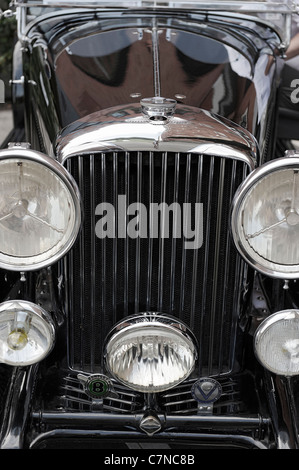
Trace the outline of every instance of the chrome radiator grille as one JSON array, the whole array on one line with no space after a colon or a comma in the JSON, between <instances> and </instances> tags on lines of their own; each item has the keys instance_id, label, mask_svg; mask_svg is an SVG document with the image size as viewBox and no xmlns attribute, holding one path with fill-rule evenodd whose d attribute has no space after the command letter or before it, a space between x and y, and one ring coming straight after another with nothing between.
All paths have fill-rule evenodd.
<instances>
[{"instance_id":1,"label":"chrome radiator grille","mask_svg":"<svg viewBox=\"0 0 299 470\"><path fill-rule=\"evenodd\" d=\"M84 217L81 233L74 247L65 259L66 305L68 316L69 340L68 348L70 366L78 370L89 372L100 371L103 364L102 348L105 337L114 324L128 315L144 311L153 311L167 313L180 318L191 327L198 340L200 373L215 374L229 372L234 360L234 347L242 279L242 263L234 248L230 234L230 205L236 189L247 174L247 167L244 162L216 156L167 152L111 152L71 157L64 164L78 183L82 198ZM146 208L151 204L165 202L170 206L173 202L189 204L202 203L203 213L203 245L197 249L185 249L185 239L173 236L171 222L169 238L131 237L127 236L101 239L96 236L96 206L102 202L109 203L117 210L114 224L115 232L118 233L117 203L119 195L126 196L127 205L140 201ZM120 214L128 220L133 217Z\"/></svg>"}]
</instances>

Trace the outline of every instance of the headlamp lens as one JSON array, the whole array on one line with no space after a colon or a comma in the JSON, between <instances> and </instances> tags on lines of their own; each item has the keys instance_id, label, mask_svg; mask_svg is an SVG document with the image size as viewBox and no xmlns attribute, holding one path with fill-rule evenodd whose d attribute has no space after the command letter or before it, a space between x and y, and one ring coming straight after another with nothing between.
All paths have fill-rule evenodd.
<instances>
[{"instance_id":1,"label":"headlamp lens","mask_svg":"<svg viewBox=\"0 0 299 470\"><path fill-rule=\"evenodd\" d=\"M190 332L176 320L154 314L148 314L142 316L132 317L114 329L106 348L106 359L108 369L115 378L127 386L135 390L145 392L159 392L173 387L188 377L194 368L196 357L196 348Z\"/></svg>"},{"instance_id":2,"label":"headlamp lens","mask_svg":"<svg viewBox=\"0 0 299 470\"><path fill-rule=\"evenodd\" d=\"M24 158L14 158L0 159L0 266L4 268L22 271L43 267L49 265L55 260L60 258L73 242L77 234L80 223L79 201L76 192L72 187L65 170L55 161L48 165L50 159L44 156L46 164L41 159L37 160Z\"/></svg>"},{"instance_id":3,"label":"headlamp lens","mask_svg":"<svg viewBox=\"0 0 299 470\"><path fill-rule=\"evenodd\" d=\"M286 158L267 163L255 171L250 175L241 187L234 201L232 217L232 227L234 239L237 247L244 258L256 269L268 275L285 279L295 278L299 276L299 246L298 242L299 232L299 158Z\"/></svg>"}]
</instances>

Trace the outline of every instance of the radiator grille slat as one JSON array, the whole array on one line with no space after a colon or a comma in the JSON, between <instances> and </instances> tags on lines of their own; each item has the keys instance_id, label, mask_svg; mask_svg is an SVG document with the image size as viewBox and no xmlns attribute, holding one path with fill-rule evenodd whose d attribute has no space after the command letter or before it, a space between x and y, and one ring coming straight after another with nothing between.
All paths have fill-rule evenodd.
<instances>
[{"instance_id":1,"label":"radiator grille slat","mask_svg":"<svg viewBox=\"0 0 299 470\"><path fill-rule=\"evenodd\" d=\"M233 364L235 337L239 307L243 265L234 247L230 236L229 219L231 201L237 188L249 170L244 162L216 156L153 151L149 152L113 152L71 157L66 161L66 166L77 182L82 196L84 218L81 233L74 247L65 259L66 301L69 323L69 361L72 368L88 372L103 370L102 348L105 337L115 323L133 313L144 311L158 311L179 317L191 327L199 342L199 361L200 373L216 374L229 372ZM183 228L187 226L194 230L194 203L203 203L203 246L197 249L186 249ZM165 212L165 219L160 220L158 228L160 233L168 219L169 237L153 238L155 228L149 209L151 204L164 202L169 209L174 202L182 209L181 218L175 219L171 210ZM129 237L125 230L137 214L127 214L127 207L133 203L141 203L146 209L147 237ZM96 225L103 215L97 212L99 204L106 202L115 210L113 229L118 237L100 239L96 235ZM126 208L118 206L118 196L126 197ZM190 204L191 213L183 211L184 204ZM180 237L174 235L181 224ZM143 233L139 224L137 228Z\"/></svg>"},{"instance_id":2,"label":"radiator grille slat","mask_svg":"<svg viewBox=\"0 0 299 470\"><path fill-rule=\"evenodd\" d=\"M191 308L190 326L193 331L195 324L196 298L197 284L198 262L198 250L194 250L193 257L193 270L192 277ZM196 203L200 203L201 199L202 185L202 172L203 158L201 154L198 159L197 180L197 186Z\"/></svg>"}]
</instances>

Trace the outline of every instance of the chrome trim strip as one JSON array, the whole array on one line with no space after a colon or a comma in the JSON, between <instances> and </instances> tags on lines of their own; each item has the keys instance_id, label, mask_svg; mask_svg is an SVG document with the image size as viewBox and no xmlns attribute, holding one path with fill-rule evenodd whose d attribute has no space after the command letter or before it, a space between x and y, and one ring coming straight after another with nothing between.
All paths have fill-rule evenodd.
<instances>
[{"instance_id":1,"label":"chrome trim strip","mask_svg":"<svg viewBox=\"0 0 299 470\"><path fill-rule=\"evenodd\" d=\"M160 263L159 261L158 280L158 307L159 311L164 311L162 310L163 300L163 283L164 277L163 279L164 269L164 238L163 236L159 238L159 257ZM167 173L167 155L165 152L162 157L161 174L161 200L160 198L161 203L166 203L166 195ZM163 235L165 232L165 214L162 210L161 231Z\"/></svg>"},{"instance_id":2,"label":"chrome trim strip","mask_svg":"<svg viewBox=\"0 0 299 470\"><path fill-rule=\"evenodd\" d=\"M210 330L209 355L208 367L209 375L212 371L212 366L214 347L214 340L215 336L214 334L216 311L216 302L218 287L218 277L219 259L220 241L222 218L223 193L224 183L225 159L221 159L220 172L218 184L218 192L217 190L218 198L217 216L216 219L217 221L215 237L215 257L213 265L213 288L211 308L210 315L211 315Z\"/></svg>"},{"instance_id":3,"label":"chrome trim strip","mask_svg":"<svg viewBox=\"0 0 299 470\"><path fill-rule=\"evenodd\" d=\"M192 329L194 328L195 320L196 298L196 283L197 279L198 261L198 250L194 250L193 259L193 268L192 281L192 285L191 300L192 298L191 306L190 321L190 325ZM202 195L202 175L203 161L203 157L204 156L200 155L198 161L197 184L196 203L200 203Z\"/></svg>"},{"instance_id":4,"label":"chrome trim strip","mask_svg":"<svg viewBox=\"0 0 299 470\"><path fill-rule=\"evenodd\" d=\"M64 266L64 273L66 296L66 311L74 312L73 297L70 293L74 292L74 279L72 274L74 271L74 267L73 250L70 250L68 257L63 258ZM67 336L67 359L69 364L73 363L74 359L74 342L69 339L74 337L74 320L72 315L68 315L67 320L68 335ZM66 167L71 175L71 160L67 160Z\"/></svg>"},{"instance_id":5,"label":"chrome trim strip","mask_svg":"<svg viewBox=\"0 0 299 470\"><path fill-rule=\"evenodd\" d=\"M171 263L171 276L170 287L171 299L170 303L172 313L175 309L174 297L175 291L175 272L177 242L174 236L172 240ZM180 154L176 152L175 157L175 162L174 185L174 198L173 202L178 203L179 180L180 160ZM175 234L177 230L177 218L175 218L175 223L174 228Z\"/></svg>"},{"instance_id":6,"label":"chrome trim strip","mask_svg":"<svg viewBox=\"0 0 299 470\"><path fill-rule=\"evenodd\" d=\"M185 298L185 288L184 283L185 285L186 269L186 256L187 254L185 248L182 252L181 272L180 295L180 309L179 314L182 319L182 313L184 309ZM190 176L191 170L191 156L190 152L187 156L186 168L185 185L185 192L184 199L185 203L188 203L189 199ZM183 226L188 226L187 218L185 212L183 215L184 219L183 222Z\"/></svg>"},{"instance_id":7,"label":"chrome trim strip","mask_svg":"<svg viewBox=\"0 0 299 470\"><path fill-rule=\"evenodd\" d=\"M112 275L113 283L113 309L112 313L113 317L113 323L116 323L116 310L117 306L116 303L117 285L118 281L117 270L117 245L118 241L116 237L114 237L113 242L113 277ZM118 185L117 187L118 181L118 156L115 151L113 154L113 194L114 206L117 214L118 212ZM118 233L118 219L116 216L114 221L115 227L115 233ZM95 243L95 239L93 236L93 243ZM96 212L91 212L92 215Z\"/></svg>"},{"instance_id":8,"label":"chrome trim strip","mask_svg":"<svg viewBox=\"0 0 299 470\"><path fill-rule=\"evenodd\" d=\"M230 281L229 276L228 261L231 255L231 250L230 246L231 238L230 232L228 229L226 239L225 258L223 262L225 263L224 281L224 285L227 286ZM233 163L231 175L230 194L229 202L231 206L231 203L235 193L236 168L237 164L235 159ZM220 346L219 346L222 351L223 343L223 327L226 314L226 306L227 302L226 297L226 291L222 300L222 307L221 316L222 320L221 323ZM221 370L223 366L223 361L222 355L219 359L219 369Z\"/></svg>"},{"instance_id":9,"label":"chrome trim strip","mask_svg":"<svg viewBox=\"0 0 299 470\"><path fill-rule=\"evenodd\" d=\"M140 278L140 237L137 237L136 241L135 264L135 313L139 313L139 300ZM138 152L137 157L137 202L140 203L142 202L141 198L142 178L142 157L141 152Z\"/></svg>"},{"instance_id":10,"label":"chrome trim strip","mask_svg":"<svg viewBox=\"0 0 299 470\"><path fill-rule=\"evenodd\" d=\"M214 157L211 157L209 171L208 193L207 206L207 211L205 223L205 252L203 272L203 285L207 287L208 283L207 281L209 270L209 263L210 259L209 256L210 234L211 207L211 203L213 187L214 163ZM204 315L201 315L201 323L200 334L201 338L200 345L200 351L199 358L204 357L202 346L204 344L204 340L203 336L205 332L203 327ZM207 289L204 289L204 291L202 294L201 308L201 312L206 312L207 294ZM211 369L210 361L210 357L209 357L207 366L208 374L210 374L210 367Z\"/></svg>"},{"instance_id":11,"label":"chrome trim strip","mask_svg":"<svg viewBox=\"0 0 299 470\"><path fill-rule=\"evenodd\" d=\"M129 288L129 238L125 236L125 276L124 291L125 289L124 302L125 307L124 311L124 315L127 316L129 312L128 311ZM125 156L126 160L125 161L125 193L128 206L130 203L129 190L130 192L130 154L127 152ZM125 225L127 228L128 220L128 215L126 211L125 216Z\"/></svg>"},{"instance_id":12,"label":"chrome trim strip","mask_svg":"<svg viewBox=\"0 0 299 470\"><path fill-rule=\"evenodd\" d=\"M84 324L85 313L84 304L84 290L83 290L85 283L85 274L84 270L80 270L80 308L82 319L82 324ZM79 157L79 186L81 197L84 193L84 181L83 164L82 157ZM85 248L85 238L83 230L81 233L79 247L80 258L84 264L85 254L84 246ZM80 331L80 338L82 355L81 358L81 367L84 363L84 336L82 331ZM83 202L84 205L84 199Z\"/></svg>"},{"instance_id":13,"label":"chrome trim strip","mask_svg":"<svg viewBox=\"0 0 299 470\"><path fill-rule=\"evenodd\" d=\"M148 249L148 265L147 288L147 299L146 304L149 311L151 303L151 287L152 279L153 257L153 239L150 235L148 244L149 242ZM154 201L154 153L150 151L149 158L149 204L152 204ZM152 233L153 229L153 215L150 211L150 222L149 220L150 228L150 234Z\"/></svg>"},{"instance_id":14,"label":"chrome trim strip","mask_svg":"<svg viewBox=\"0 0 299 470\"><path fill-rule=\"evenodd\" d=\"M95 286L95 264L96 260L95 247L95 239L94 235L95 231L95 221L94 217L90 217L91 233L90 239L91 253L91 281L90 285L91 293L90 291L91 303L91 325L92 331L94 331L96 319L96 309ZM90 157L90 196L91 214L95 214L95 176L94 161L94 157L92 154ZM96 346L95 341L95 335L92 335L91 342L91 361L90 359L91 367L91 372L95 372L95 350Z\"/></svg>"},{"instance_id":15,"label":"chrome trim strip","mask_svg":"<svg viewBox=\"0 0 299 470\"><path fill-rule=\"evenodd\" d=\"M105 277L106 263L107 240L106 238L102 240L102 255L101 260L102 268L101 291L101 296L102 312L106 312L106 281ZM101 157L102 178L101 182L102 190L102 201L106 201L106 193L107 195L106 188L106 180L107 182L106 173L106 156L102 152ZM101 357L101 365L103 368L103 357Z\"/></svg>"}]
</instances>

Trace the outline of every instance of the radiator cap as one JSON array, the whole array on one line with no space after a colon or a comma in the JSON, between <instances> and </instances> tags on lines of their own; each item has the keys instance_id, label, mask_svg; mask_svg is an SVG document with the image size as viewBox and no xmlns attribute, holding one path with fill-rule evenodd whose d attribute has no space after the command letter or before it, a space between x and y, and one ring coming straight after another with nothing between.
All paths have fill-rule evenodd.
<instances>
[{"instance_id":1,"label":"radiator cap","mask_svg":"<svg viewBox=\"0 0 299 470\"><path fill-rule=\"evenodd\" d=\"M177 100L160 97L154 97L150 98L145 98L140 101L142 111L145 116L151 121L157 123L165 122L171 117L172 117L175 111L177 102Z\"/></svg>"}]
</instances>

